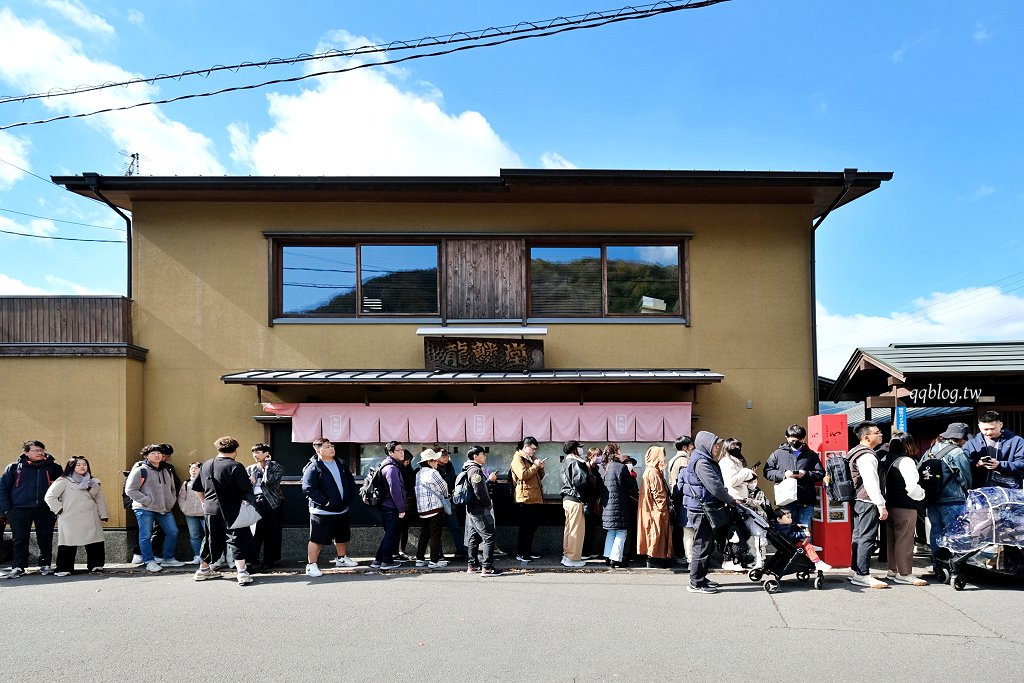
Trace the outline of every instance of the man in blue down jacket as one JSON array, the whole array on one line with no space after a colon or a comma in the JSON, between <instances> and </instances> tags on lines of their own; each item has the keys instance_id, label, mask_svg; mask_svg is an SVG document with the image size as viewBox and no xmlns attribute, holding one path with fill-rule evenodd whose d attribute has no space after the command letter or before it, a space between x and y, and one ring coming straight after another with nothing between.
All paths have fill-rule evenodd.
<instances>
[{"instance_id":1,"label":"man in blue down jacket","mask_svg":"<svg viewBox=\"0 0 1024 683\"><path fill-rule=\"evenodd\" d=\"M979 433L969 440L963 449L974 467L974 487L995 486L1017 489L1021 489L1024 478L1024 439L1004 427L997 411L987 411L979 417Z\"/></svg>"},{"instance_id":2,"label":"man in blue down jacket","mask_svg":"<svg viewBox=\"0 0 1024 683\"><path fill-rule=\"evenodd\" d=\"M690 560L690 582L688 592L712 594L717 592L717 584L706 579L710 556L713 529L705 511L705 506L714 507L745 502L731 497L725 485L717 462L723 440L712 432L700 431L694 439L696 448L690 457L686 469L681 471L684 496L682 502L690 527L694 529L693 555Z\"/></svg>"},{"instance_id":3,"label":"man in blue down jacket","mask_svg":"<svg viewBox=\"0 0 1024 683\"><path fill-rule=\"evenodd\" d=\"M0 478L0 517L6 517L12 527L13 547L12 571L5 578L12 579L24 575L28 560L28 552L31 526L35 524L39 556L40 573L46 575L51 573L52 540L56 517L44 501L44 497L51 483L63 474L63 470L45 450L45 446L39 441L33 440L23 443L23 452L18 460L8 466Z\"/></svg>"}]
</instances>

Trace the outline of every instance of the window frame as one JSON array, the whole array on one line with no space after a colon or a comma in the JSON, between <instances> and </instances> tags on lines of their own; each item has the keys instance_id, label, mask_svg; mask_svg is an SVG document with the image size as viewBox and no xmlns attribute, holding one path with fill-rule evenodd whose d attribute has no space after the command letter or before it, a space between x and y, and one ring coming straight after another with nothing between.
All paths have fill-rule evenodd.
<instances>
[{"instance_id":1,"label":"window frame","mask_svg":"<svg viewBox=\"0 0 1024 683\"><path fill-rule=\"evenodd\" d=\"M332 237L287 239L270 237L270 298L270 322L279 321L356 321L362 319L436 319L442 315L442 287L443 283L442 268L443 238L417 238L404 235L395 238L360 235L347 237ZM432 246L436 249L435 276L435 310L431 312L400 313L392 312L363 312L362 288L362 246ZM292 313L284 311L284 251L290 247L353 247L355 251L355 312L351 314L312 314Z\"/></svg>"},{"instance_id":2,"label":"window frame","mask_svg":"<svg viewBox=\"0 0 1024 683\"><path fill-rule=\"evenodd\" d=\"M526 283L527 287L526 316L528 320L589 321L599 320L658 321L684 322L689 326L689 238L672 235L662 239L647 237L641 238L599 239L601 240L572 238L526 239ZM608 264L607 247L626 247L627 246L677 246L679 274L677 278L679 313L610 313L608 303ZM590 314L551 316L533 314L532 272L533 264L532 252L533 248L589 248L600 248L601 278L601 315L597 318Z\"/></svg>"}]
</instances>

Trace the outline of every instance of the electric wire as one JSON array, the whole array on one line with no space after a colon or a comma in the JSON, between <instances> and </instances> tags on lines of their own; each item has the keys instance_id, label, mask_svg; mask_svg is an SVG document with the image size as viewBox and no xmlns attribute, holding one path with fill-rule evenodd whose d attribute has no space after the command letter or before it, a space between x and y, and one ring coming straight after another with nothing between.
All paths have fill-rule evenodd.
<instances>
[{"instance_id":1,"label":"electric wire","mask_svg":"<svg viewBox=\"0 0 1024 683\"><path fill-rule=\"evenodd\" d=\"M43 235L37 235L4 230L0 229L0 233L23 237L64 241L80 242L99 243L126 244L126 240L108 240L92 239L78 238L62 237Z\"/></svg>"},{"instance_id":2,"label":"electric wire","mask_svg":"<svg viewBox=\"0 0 1024 683\"><path fill-rule=\"evenodd\" d=\"M650 5L628 6L611 10L592 11L582 14L537 21L521 21L515 24L425 37L412 40L397 40L384 44L362 46L345 50L329 50L325 52L312 54L305 53L289 58L274 58L259 62L243 62L231 65L216 65L202 69L187 70L173 74L162 74L94 85L82 85L71 89L53 88L47 92L8 96L0 96L0 104L61 97L112 88L143 84L153 84L166 80L180 80L186 77L199 76L206 78L217 72L228 71L235 73L243 69L298 64L315 60L324 60L401 50L420 49L424 47L474 41L501 35L512 35L550 29L557 25L597 22L612 17L644 18L650 15L685 9L694 9L721 3L729 0L664 0Z\"/></svg>"},{"instance_id":3,"label":"electric wire","mask_svg":"<svg viewBox=\"0 0 1024 683\"><path fill-rule=\"evenodd\" d=\"M363 69L398 64L414 60L441 56L486 47L491 47L533 38L547 37L571 31L588 29L631 20L648 18L671 12L717 4L729 0L705 0L680 6L671 5L623 15L608 17L585 24L571 24L548 30L522 35L510 35L504 38L487 42L463 45L443 50L356 65L285 78L274 79L260 83L228 87L201 93L195 93L157 100L150 100L127 105L74 114L66 114L38 120L17 122L0 126L0 131L19 127L45 124L57 121L90 117L100 114L122 111L148 106L167 104L193 99L211 97L224 94L301 81L324 76L341 74Z\"/></svg>"},{"instance_id":4,"label":"electric wire","mask_svg":"<svg viewBox=\"0 0 1024 683\"><path fill-rule=\"evenodd\" d=\"M0 211L38 219L78 226L105 230L109 230L122 232L126 232L125 228L95 225L44 216L22 212L11 209L0 207Z\"/></svg>"}]
</instances>

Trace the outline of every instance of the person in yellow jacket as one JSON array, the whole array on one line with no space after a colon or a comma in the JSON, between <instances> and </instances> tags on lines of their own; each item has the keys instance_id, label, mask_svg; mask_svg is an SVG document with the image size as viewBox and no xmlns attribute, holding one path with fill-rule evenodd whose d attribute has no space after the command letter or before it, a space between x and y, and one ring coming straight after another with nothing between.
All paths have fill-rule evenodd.
<instances>
[{"instance_id":1,"label":"person in yellow jacket","mask_svg":"<svg viewBox=\"0 0 1024 683\"><path fill-rule=\"evenodd\" d=\"M536 458L536 454L539 446L538 442L533 436L527 436L518 444L518 448L512 457L511 469L512 481L518 521L517 552L517 560L525 563L541 557L533 551L532 547L535 534L539 524L540 506L543 502L542 481L545 473L545 460Z\"/></svg>"}]
</instances>

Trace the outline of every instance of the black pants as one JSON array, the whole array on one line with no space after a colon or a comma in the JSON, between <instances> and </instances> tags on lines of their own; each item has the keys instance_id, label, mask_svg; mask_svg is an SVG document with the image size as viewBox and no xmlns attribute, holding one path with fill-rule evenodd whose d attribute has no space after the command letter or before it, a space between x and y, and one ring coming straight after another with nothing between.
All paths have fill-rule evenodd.
<instances>
[{"instance_id":1,"label":"black pants","mask_svg":"<svg viewBox=\"0 0 1024 683\"><path fill-rule=\"evenodd\" d=\"M58 545L56 559L55 571L60 572L73 572L78 546ZM103 541L85 545L87 567L89 571L99 567L103 567L105 560L105 546Z\"/></svg>"},{"instance_id":2,"label":"black pants","mask_svg":"<svg viewBox=\"0 0 1024 683\"><path fill-rule=\"evenodd\" d=\"M28 554L31 526L35 523L37 545L39 549L39 567L51 565L52 557L53 533L57 516L47 507L36 507L34 508L16 508L8 512L7 518L12 530L13 542L13 556L12 567L26 569L28 562Z\"/></svg>"},{"instance_id":3,"label":"black pants","mask_svg":"<svg viewBox=\"0 0 1024 683\"><path fill-rule=\"evenodd\" d=\"M690 586L697 587L705 585L712 546L712 542L714 533L710 523L703 512L688 511L688 526L694 529L694 536L692 556L690 560Z\"/></svg>"},{"instance_id":4,"label":"black pants","mask_svg":"<svg viewBox=\"0 0 1024 683\"><path fill-rule=\"evenodd\" d=\"M465 543L468 553L468 565L474 568L478 566L477 551L480 550L482 567L489 569L493 567L493 558L495 523L492 510L486 510L478 515L467 511L466 518L466 526Z\"/></svg>"},{"instance_id":5,"label":"black pants","mask_svg":"<svg viewBox=\"0 0 1024 683\"><path fill-rule=\"evenodd\" d=\"M583 552L583 556L599 556L603 555L604 537L601 515L590 512L585 513L585 522ZM593 508L592 503L588 510Z\"/></svg>"},{"instance_id":6,"label":"black pants","mask_svg":"<svg viewBox=\"0 0 1024 683\"><path fill-rule=\"evenodd\" d=\"M539 519L541 505L537 504L516 503L516 509L518 520L517 549L517 555L526 558L533 554L533 542L539 523Z\"/></svg>"},{"instance_id":7,"label":"black pants","mask_svg":"<svg viewBox=\"0 0 1024 683\"><path fill-rule=\"evenodd\" d=\"M248 527L237 529L228 529L223 517L219 514L206 515L206 530L201 551L201 560L207 564L211 564L226 555L228 560L247 560L251 555L252 535Z\"/></svg>"},{"instance_id":8,"label":"black pants","mask_svg":"<svg viewBox=\"0 0 1024 683\"><path fill-rule=\"evenodd\" d=\"M254 564L260 558L261 547L263 551L263 564L269 565L280 561L281 557L283 518L283 505L272 509L261 496L257 501L257 509L261 516L255 527L251 549L251 558Z\"/></svg>"},{"instance_id":9,"label":"black pants","mask_svg":"<svg viewBox=\"0 0 1024 683\"><path fill-rule=\"evenodd\" d=\"M421 518L422 527L417 546L416 558L419 560L424 560L428 542L430 549L430 562L438 562L441 558L441 534L444 515L443 511L427 518Z\"/></svg>"},{"instance_id":10,"label":"black pants","mask_svg":"<svg viewBox=\"0 0 1024 683\"><path fill-rule=\"evenodd\" d=\"M415 500L407 501L407 509L405 517L399 519L399 534L396 538L395 548L393 550L393 554L405 553L408 542L409 532L413 523L419 521L416 511Z\"/></svg>"}]
</instances>

